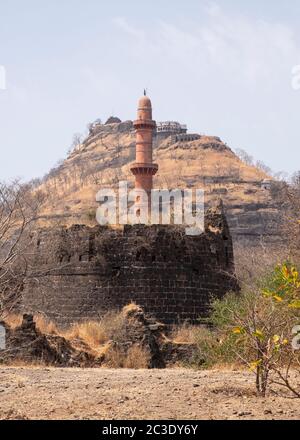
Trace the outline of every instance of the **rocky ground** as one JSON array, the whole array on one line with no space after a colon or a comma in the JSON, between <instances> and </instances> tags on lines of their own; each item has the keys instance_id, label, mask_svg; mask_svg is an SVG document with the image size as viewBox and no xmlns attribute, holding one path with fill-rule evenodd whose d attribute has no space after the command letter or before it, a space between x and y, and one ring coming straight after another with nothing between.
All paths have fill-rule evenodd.
<instances>
[{"instance_id":1,"label":"rocky ground","mask_svg":"<svg viewBox=\"0 0 300 440\"><path fill-rule=\"evenodd\" d=\"M55 368L1 367L0 372L0 419L175 419L299 419L300 413L299 400L280 397L273 393L264 399L258 399L254 394L252 373L242 371L197 371L186 369L138 370L81 369L77 368L67 369Z\"/></svg>"}]
</instances>

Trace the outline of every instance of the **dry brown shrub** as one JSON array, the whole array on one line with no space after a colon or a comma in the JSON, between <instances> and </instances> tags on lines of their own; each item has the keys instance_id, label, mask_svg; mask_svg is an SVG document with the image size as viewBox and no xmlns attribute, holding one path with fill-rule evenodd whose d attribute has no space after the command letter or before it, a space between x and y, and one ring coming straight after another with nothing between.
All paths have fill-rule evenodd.
<instances>
[{"instance_id":1,"label":"dry brown shrub","mask_svg":"<svg viewBox=\"0 0 300 440\"><path fill-rule=\"evenodd\" d=\"M118 333L122 327L123 322L123 318L122 314L115 312L109 312L97 321L93 320L75 324L69 329L65 331L62 335L66 338L70 340L75 339L80 339L93 348L97 347L106 343L113 338L112 337Z\"/></svg>"},{"instance_id":2,"label":"dry brown shrub","mask_svg":"<svg viewBox=\"0 0 300 440\"><path fill-rule=\"evenodd\" d=\"M36 324L37 329L42 333L45 334L53 335L57 335L61 332L60 331L54 322L47 318L42 315L37 315L33 317Z\"/></svg>"},{"instance_id":3,"label":"dry brown shrub","mask_svg":"<svg viewBox=\"0 0 300 440\"><path fill-rule=\"evenodd\" d=\"M171 333L170 338L172 342L180 344L181 343L193 344L196 343L198 336L200 327L195 325L192 325L188 323L184 323L173 328Z\"/></svg>"},{"instance_id":4,"label":"dry brown shrub","mask_svg":"<svg viewBox=\"0 0 300 440\"><path fill-rule=\"evenodd\" d=\"M40 314L34 315L34 320L39 331L44 334L55 335L59 335L71 341L73 340L80 339L92 348L95 348L105 344L112 339L118 340L123 338L124 334L124 325L125 315L121 312L115 312L111 311L98 320L92 320L74 324L66 330L59 329L53 321ZM14 329L22 324L22 314L12 313L5 315L4 321L13 329Z\"/></svg>"},{"instance_id":5,"label":"dry brown shrub","mask_svg":"<svg viewBox=\"0 0 300 440\"><path fill-rule=\"evenodd\" d=\"M86 321L86 322L74 324L74 325L63 333L64 337L69 340L80 339L82 340L90 346L98 346L104 344L107 340L106 336L105 331L101 323L96 321Z\"/></svg>"},{"instance_id":6,"label":"dry brown shrub","mask_svg":"<svg viewBox=\"0 0 300 440\"><path fill-rule=\"evenodd\" d=\"M36 324L37 329L41 332L45 334L58 335L60 332L54 322L47 318L42 315L39 314L34 316L34 320ZM10 328L15 329L20 326L21 326L23 319L23 315L21 314L14 313L10 313L6 315L5 314L4 319L5 323L9 325Z\"/></svg>"},{"instance_id":7,"label":"dry brown shrub","mask_svg":"<svg viewBox=\"0 0 300 440\"><path fill-rule=\"evenodd\" d=\"M4 314L3 319L8 326L13 329L20 326L22 322L22 316L23 315L14 313L10 313L8 314Z\"/></svg>"},{"instance_id":8,"label":"dry brown shrub","mask_svg":"<svg viewBox=\"0 0 300 440\"><path fill-rule=\"evenodd\" d=\"M107 367L112 368L117 368L140 369L147 369L149 366L150 356L149 352L145 349L136 344L131 347L125 352L118 347L114 347L108 350L105 363Z\"/></svg>"},{"instance_id":9,"label":"dry brown shrub","mask_svg":"<svg viewBox=\"0 0 300 440\"><path fill-rule=\"evenodd\" d=\"M150 356L149 352L145 349L137 345L134 345L128 350L127 355L125 361L124 368L137 369L147 369L149 365L150 360Z\"/></svg>"},{"instance_id":10,"label":"dry brown shrub","mask_svg":"<svg viewBox=\"0 0 300 440\"><path fill-rule=\"evenodd\" d=\"M132 302L127 305L123 307L122 313L126 315L127 315L134 312L141 312L143 311L142 308L135 303L133 302Z\"/></svg>"},{"instance_id":11,"label":"dry brown shrub","mask_svg":"<svg viewBox=\"0 0 300 440\"><path fill-rule=\"evenodd\" d=\"M124 364L125 358L124 352L117 347L110 347L107 351L105 357L105 366L109 368L124 368Z\"/></svg>"}]
</instances>

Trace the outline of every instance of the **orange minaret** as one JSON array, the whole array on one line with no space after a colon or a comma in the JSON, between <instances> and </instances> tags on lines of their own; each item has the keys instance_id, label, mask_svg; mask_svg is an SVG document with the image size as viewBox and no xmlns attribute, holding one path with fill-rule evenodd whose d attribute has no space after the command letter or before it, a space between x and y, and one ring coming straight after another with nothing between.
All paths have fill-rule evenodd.
<instances>
[{"instance_id":1,"label":"orange minaret","mask_svg":"<svg viewBox=\"0 0 300 440\"><path fill-rule=\"evenodd\" d=\"M144 190L150 195L153 185L153 176L158 172L158 165L152 162L152 153L153 133L156 127L156 122L152 118L152 107L150 99L146 96L146 92L144 90L144 96L139 101L138 105L137 120L135 120L133 124L136 131L136 162L131 166L131 171L135 177L135 190Z\"/></svg>"}]
</instances>

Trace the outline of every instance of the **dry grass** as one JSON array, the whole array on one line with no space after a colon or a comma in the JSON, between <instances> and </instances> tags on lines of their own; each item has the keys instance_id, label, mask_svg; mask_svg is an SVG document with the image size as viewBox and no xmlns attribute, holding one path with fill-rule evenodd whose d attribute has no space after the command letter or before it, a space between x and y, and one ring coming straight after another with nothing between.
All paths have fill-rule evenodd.
<instances>
[{"instance_id":1,"label":"dry grass","mask_svg":"<svg viewBox=\"0 0 300 440\"><path fill-rule=\"evenodd\" d=\"M127 353L125 353L120 349L116 347L110 349L107 353L106 358L105 365L110 368L117 368L140 369L147 369L149 364L149 359L150 355L149 355L148 351L138 345L134 345L128 349Z\"/></svg>"},{"instance_id":2,"label":"dry grass","mask_svg":"<svg viewBox=\"0 0 300 440\"><path fill-rule=\"evenodd\" d=\"M92 320L74 324L67 329L61 329L48 319L41 315L33 316L38 330L44 334L61 336L68 340L75 348L82 349L89 351L97 356L105 354L105 366L109 368L145 369L149 367L150 355L149 351L139 344L134 344L127 349L128 346L121 343L128 341L127 328L136 313L142 312L141 308L132 302L125 307L119 312L109 312L98 320ZM174 328L170 338L173 343L190 343L194 344L198 335L199 327L186 324ZM11 328L15 328L22 323L22 315L14 314L10 314L5 320ZM19 363L26 366L26 362L23 361Z\"/></svg>"},{"instance_id":3,"label":"dry grass","mask_svg":"<svg viewBox=\"0 0 300 440\"><path fill-rule=\"evenodd\" d=\"M210 367L211 370L214 371L232 371L230 372L239 371L249 371L249 369L242 364L237 362L227 362L229 363L223 362L218 362Z\"/></svg>"},{"instance_id":4,"label":"dry grass","mask_svg":"<svg viewBox=\"0 0 300 440\"><path fill-rule=\"evenodd\" d=\"M59 334L60 332L58 328L53 321L50 320L41 315L36 315L34 318L36 325L37 329L44 334L55 335Z\"/></svg>"},{"instance_id":5,"label":"dry grass","mask_svg":"<svg viewBox=\"0 0 300 440\"><path fill-rule=\"evenodd\" d=\"M181 325L179 325L174 327L170 336L170 339L175 343L186 343L195 344L197 341L199 333L201 327L195 325L187 324L189 323L185 323Z\"/></svg>"},{"instance_id":6,"label":"dry grass","mask_svg":"<svg viewBox=\"0 0 300 440\"><path fill-rule=\"evenodd\" d=\"M39 314L35 315L34 319L37 329L44 334L55 335L59 335L69 340L79 339L92 348L95 348L105 344L118 334L121 336L122 329L124 321L124 314L121 312L108 312L108 313L98 320L99 321L93 320L74 324L69 328L65 330L58 328L56 324L52 321ZM10 313L4 316L4 321L13 329L21 325L22 321L22 315ZM131 304L128 309L132 309Z\"/></svg>"},{"instance_id":7,"label":"dry grass","mask_svg":"<svg viewBox=\"0 0 300 440\"><path fill-rule=\"evenodd\" d=\"M71 328L66 331L61 333L61 335L70 340L75 339L80 339L92 348L96 348L109 342L112 338L115 335L119 332L122 327L124 319L122 314L117 312L109 312L97 321L88 321L81 323L74 324Z\"/></svg>"},{"instance_id":8,"label":"dry grass","mask_svg":"<svg viewBox=\"0 0 300 440\"><path fill-rule=\"evenodd\" d=\"M75 324L69 329L62 334L65 338L70 340L77 339L81 339L90 346L94 348L94 347L105 344L108 339L105 327L102 322L92 321L89 321L81 323Z\"/></svg>"},{"instance_id":9,"label":"dry grass","mask_svg":"<svg viewBox=\"0 0 300 440\"><path fill-rule=\"evenodd\" d=\"M49 335L59 334L60 332L56 325L50 320L44 317L43 315L38 314L34 316L34 320L36 324L37 329L41 332L45 334L51 334ZM10 313L6 315L4 315L4 319L5 323L9 325L12 329L14 329L18 327L22 324L23 316L22 314Z\"/></svg>"},{"instance_id":10,"label":"dry grass","mask_svg":"<svg viewBox=\"0 0 300 440\"><path fill-rule=\"evenodd\" d=\"M131 302L131 303L127 305L122 309L122 313L126 315L127 314L135 313L138 312L142 312L142 308L135 303L133 302Z\"/></svg>"},{"instance_id":11,"label":"dry grass","mask_svg":"<svg viewBox=\"0 0 300 440\"><path fill-rule=\"evenodd\" d=\"M26 359L14 358L13 360L9 360L6 364L4 362L4 365L7 365L14 368L20 368L27 367L34 368L49 367L49 365L45 362L44 362L42 358L33 360L34 359Z\"/></svg>"},{"instance_id":12,"label":"dry grass","mask_svg":"<svg viewBox=\"0 0 300 440\"><path fill-rule=\"evenodd\" d=\"M139 369L144 369L148 368L149 363L150 359L150 355L148 351L144 349L137 345L134 345L128 350L127 355L125 359L124 368Z\"/></svg>"},{"instance_id":13,"label":"dry grass","mask_svg":"<svg viewBox=\"0 0 300 440\"><path fill-rule=\"evenodd\" d=\"M20 314L10 313L8 314L4 314L3 319L7 325L13 329L20 326L22 322L22 315Z\"/></svg>"}]
</instances>

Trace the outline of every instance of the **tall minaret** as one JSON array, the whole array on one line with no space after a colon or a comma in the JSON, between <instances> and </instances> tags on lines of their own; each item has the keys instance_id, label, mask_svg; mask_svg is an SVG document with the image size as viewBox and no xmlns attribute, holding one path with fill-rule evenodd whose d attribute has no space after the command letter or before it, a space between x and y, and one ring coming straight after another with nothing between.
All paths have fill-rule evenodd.
<instances>
[{"instance_id":1,"label":"tall minaret","mask_svg":"<svg viewBox=\"0 0 300 440\"><path fill-rule=\"evenodd\" d=\"M135 120L133 124L136 131L136 162L131 166L131 171L135 177L135 188L137 191L141 189L147 192L150 200L150 196L153 185L153 176L158 172L158 165L152 162L152 151L153 133L156 127L156 122L152 118L152 107L150 99L146 96L146 92L144 90L144 96L139 101L138 105L137 120Z\"/></svg>"}]
</instances>

